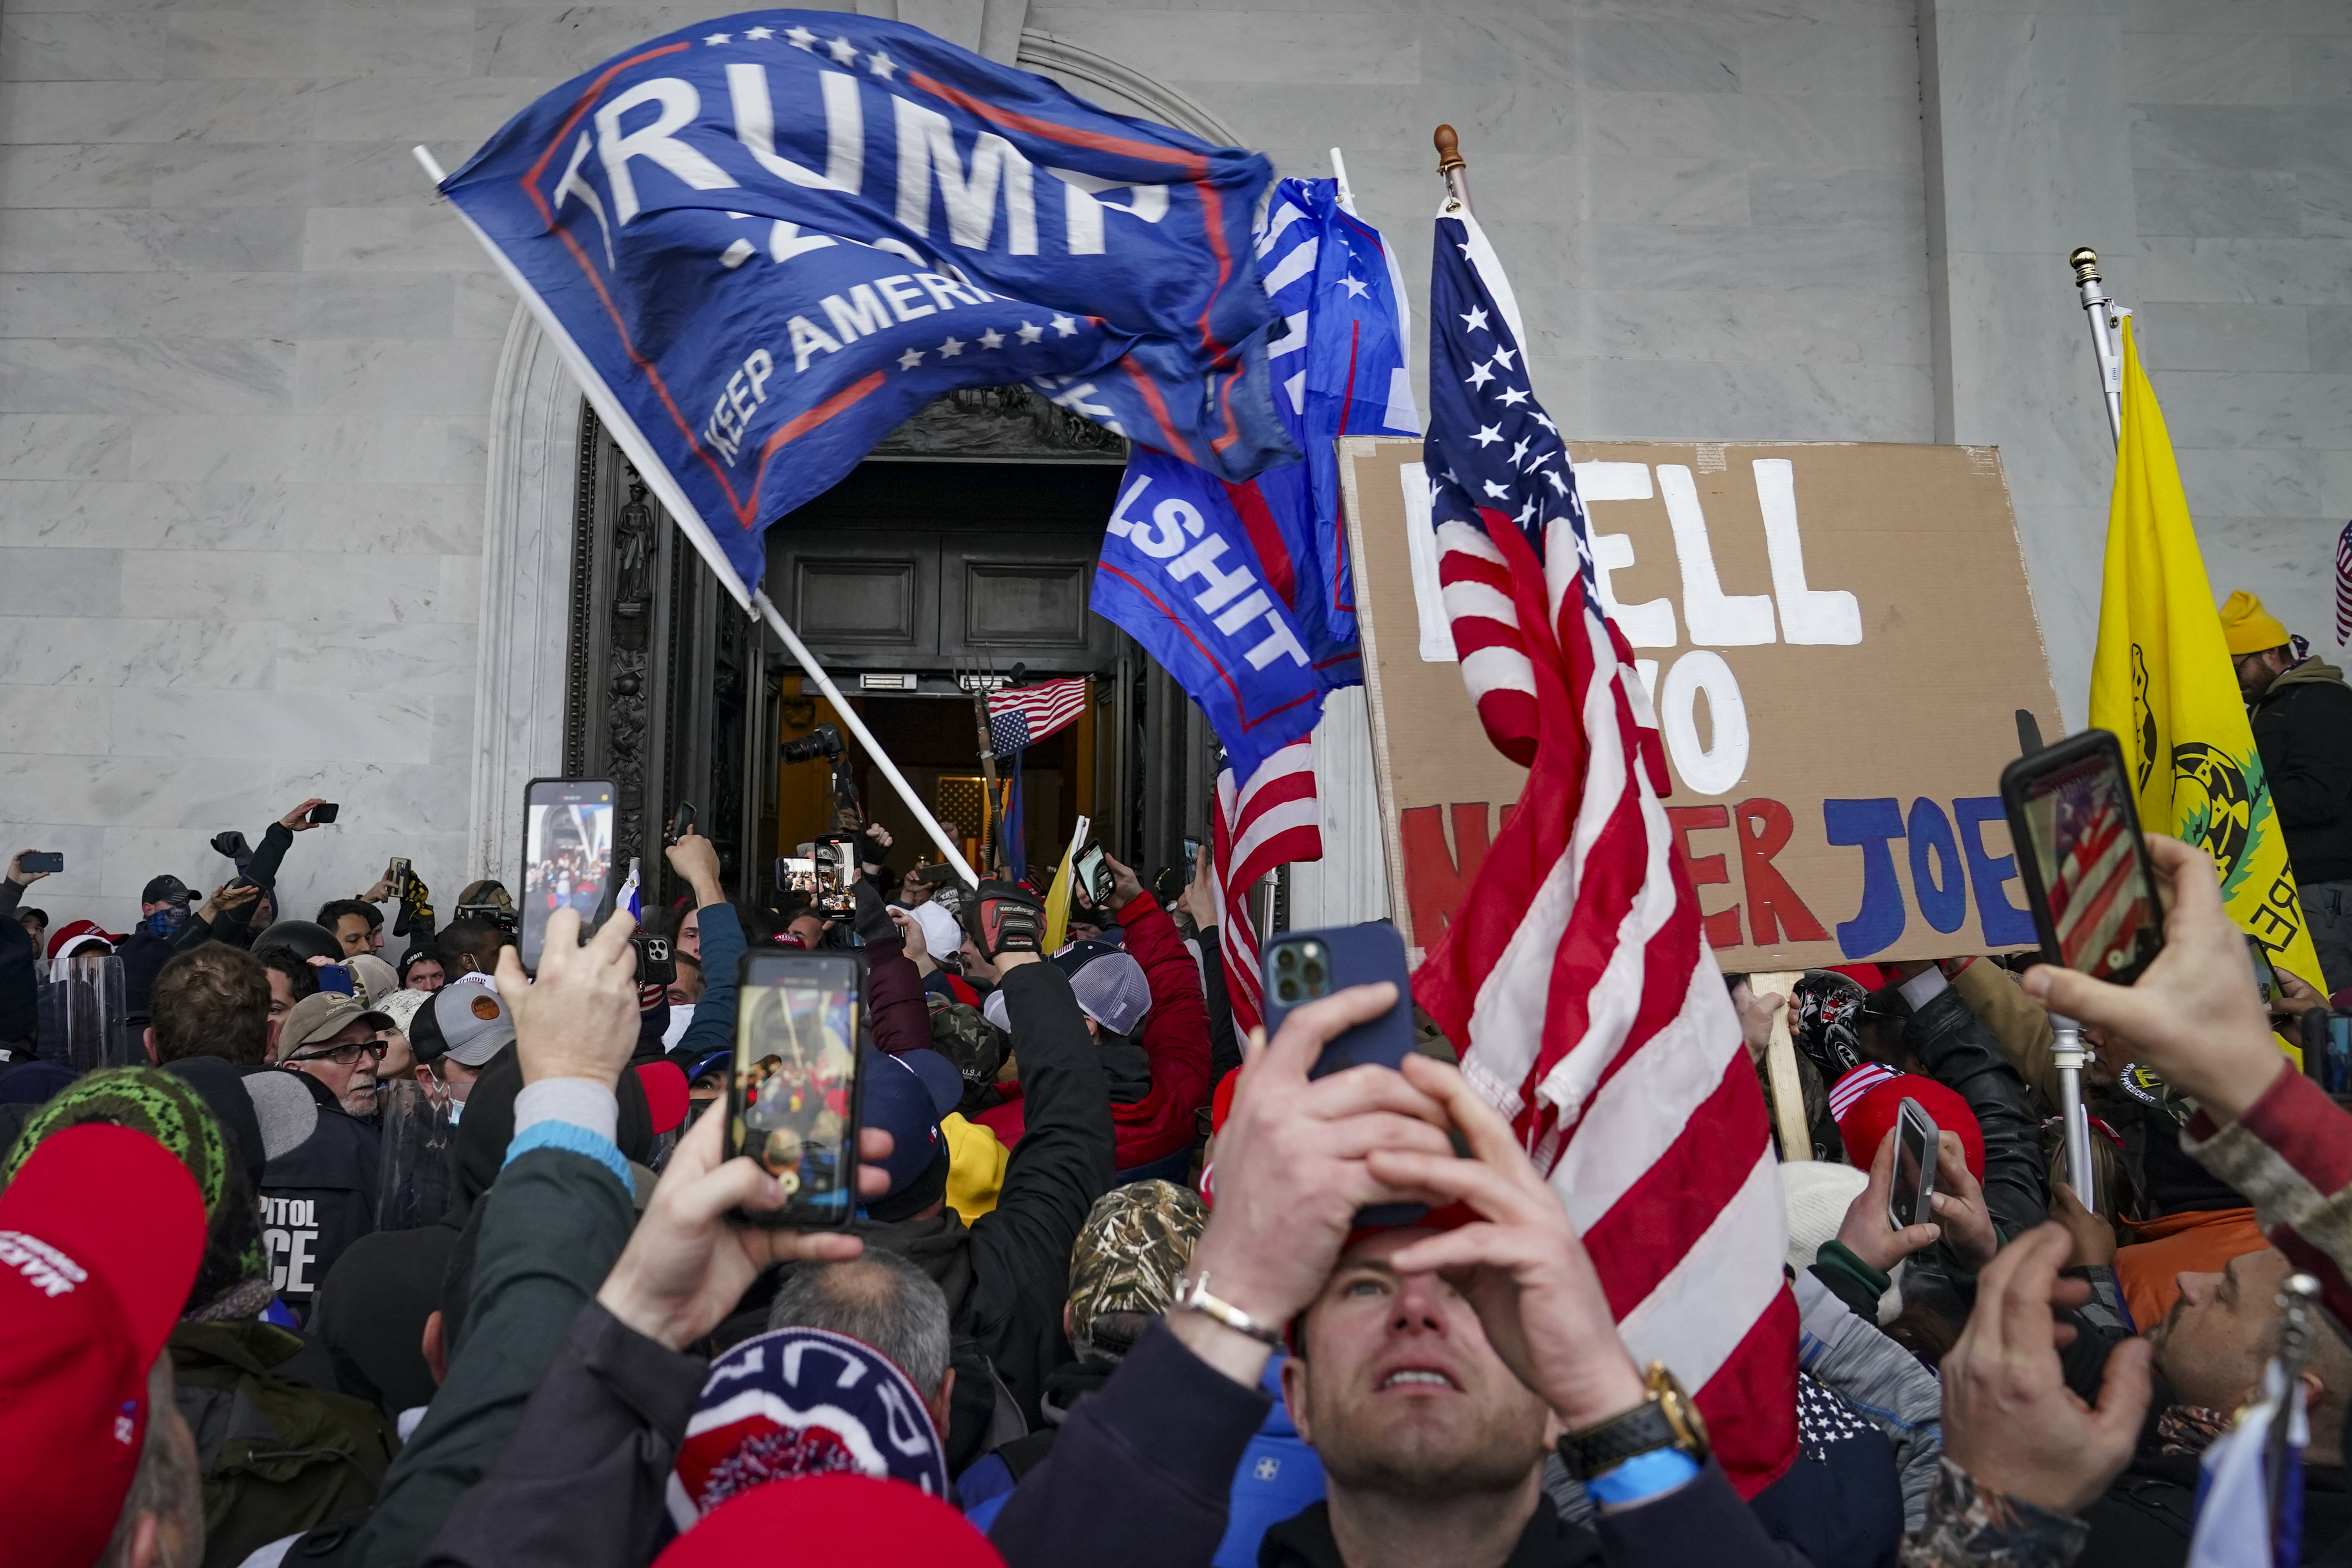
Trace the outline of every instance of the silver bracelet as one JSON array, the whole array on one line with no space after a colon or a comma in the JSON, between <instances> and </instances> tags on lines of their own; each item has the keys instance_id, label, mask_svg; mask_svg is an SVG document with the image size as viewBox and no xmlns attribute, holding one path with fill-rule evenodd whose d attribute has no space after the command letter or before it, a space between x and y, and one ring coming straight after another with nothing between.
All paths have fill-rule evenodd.
<instances>
[{"instance_id":1,"label":"silver bracelet","mask_svg":"<svg viewBox=\"0 0 2352 1568\"><path fill-rule=\"evenodd\" d=\"M1180 1276L1179 1288L1173 1305L1179 1309L1198 1311L1219 1324L1277 1350L1285 1347L1284 1331L1261 1323L1241 1309L1208 1292L1209 1274Z\"/></svg>"}]
</instances>

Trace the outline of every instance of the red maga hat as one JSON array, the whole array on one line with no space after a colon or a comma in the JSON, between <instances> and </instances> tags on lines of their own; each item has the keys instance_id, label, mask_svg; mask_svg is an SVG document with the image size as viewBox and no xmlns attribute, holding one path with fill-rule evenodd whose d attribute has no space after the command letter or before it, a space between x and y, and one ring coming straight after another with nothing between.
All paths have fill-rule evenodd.
<instances>
[{"instance_id":1,"label":"red maga hat","mask_svg":"<svg viewBox=\"0 0 2352 1568\"><path fill-rule=\"evenodd\" d=\"M1896 1124L1903 1099L1916 1100L1940 1131L1957 1133L1962 1144L1965 1161L1972 1175L1982 1182L1985 1164L1984 1139L1978 1121L1960 1094L1927 1077L1895 1072L1877 1063L1865 1063L1843 1075L1830 1091L1830 1105L1853 1165L1867 1172L1882 1142Z\"/></svg>"},{"instance_id":2,"label":"red maga hat","mask_svg":"<svg viewBox=\"0 0 2352 1568\"><path fill-rule=\"evenodd\" d=\"M10 1541L9 1562L24 1568L86 1568L105 1548L138 1468L150 1418L148 1376L185 1303L205 1247L206 1215L197 1184L185 1165L152 1137L123 1126L88 1122L45 1137L0 1195L0 1473L11 1478L0 1508L0 1539Z\"/></svg>"}]
</instances>

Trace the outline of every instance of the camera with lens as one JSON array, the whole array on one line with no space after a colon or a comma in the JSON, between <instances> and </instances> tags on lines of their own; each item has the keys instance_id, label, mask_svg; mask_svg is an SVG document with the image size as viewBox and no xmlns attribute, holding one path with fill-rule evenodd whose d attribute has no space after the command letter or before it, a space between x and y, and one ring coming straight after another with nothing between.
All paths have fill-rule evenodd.
<instances>
[{"instance_id":1,"label":"camera with lens","mask_svg":"<svg viewBox=\"0 0 2352 1568\"><path fill-rule=\"evenodd\" d=\"M1296 1005L1328 994L1331 988L1327 951L1320 942L1310 940L1279 947L1274 955L1275 992L1278 1000L1286 1005Z\"/></svg>"},{"instance_id":2,"label":"camera with lens","mask_svg":"<svg viewBox=\"0 0 2352 1568\"><path fill-rule=\"evenodd\" d=\"M484 880L470 885L463 891L453 911L453 921L474 920L488 924L511 936L520 931L520 914L504 885L495 880Z\"/></svg>"},{"instance_id":3,"label":"camera with lens","mask_svg":"<svg viewBox=\"0 0 2352 1568\"><path fill-rule=\"evenodd\" d=\"M808 734L780 743L779 755L783 763L800 763L840 756L845 752L845 742L839 729L830 722L817 724Z\"/></svg>"}]
</instances>

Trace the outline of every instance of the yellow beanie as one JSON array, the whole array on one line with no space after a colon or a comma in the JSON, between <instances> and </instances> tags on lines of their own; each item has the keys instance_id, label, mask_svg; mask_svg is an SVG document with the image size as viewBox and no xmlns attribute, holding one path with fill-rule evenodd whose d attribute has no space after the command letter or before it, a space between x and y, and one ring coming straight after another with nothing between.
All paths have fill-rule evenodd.
<instances>
[{"instance_id":1,"label":"yellow beanie","mask_svg":"<svg viewBox=\"0 0 2352 1568\"><path fill-rule=\"evenodd\" d=\"M941 1119L940 1126L949 1148L950 1163L945 1195L946 1203L970 1226L995 1207L1011 1152L988 1127L971 1122L953 1111Z\"/></svg>"},{"instance_id":2,"label":"yellow beanie","mask_svg":"<svg viewBox=\"0 0 2352 1568\"><path fill-rule=\"evenodd\" d=\"M2236 590L2222 605L2219 613L2229 653L2234 657L2263 651L2288 644L2291 637L2283 624L2265 611L2258 598L2243 590Z\"/></svg>"}]
</instances>

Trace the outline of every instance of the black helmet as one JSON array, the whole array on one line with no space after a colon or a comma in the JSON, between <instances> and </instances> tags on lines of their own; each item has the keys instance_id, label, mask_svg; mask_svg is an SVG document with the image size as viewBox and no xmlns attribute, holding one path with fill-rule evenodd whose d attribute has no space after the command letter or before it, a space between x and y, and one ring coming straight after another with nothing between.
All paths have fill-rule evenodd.
<instances>
[{"instance_id":1,"label":"black helmet","mask_svg":"<svg viewBox=\"0 0 2352 1568\"><path fill-rule=\"evenodd\" d=\"M284 948L301 959L322 958L340 963L345 955L337 938L324 927L313 921L284 919L269 926L254 940L253 948L257 953L270 948Z\"/></svg>"}]
</instances>

